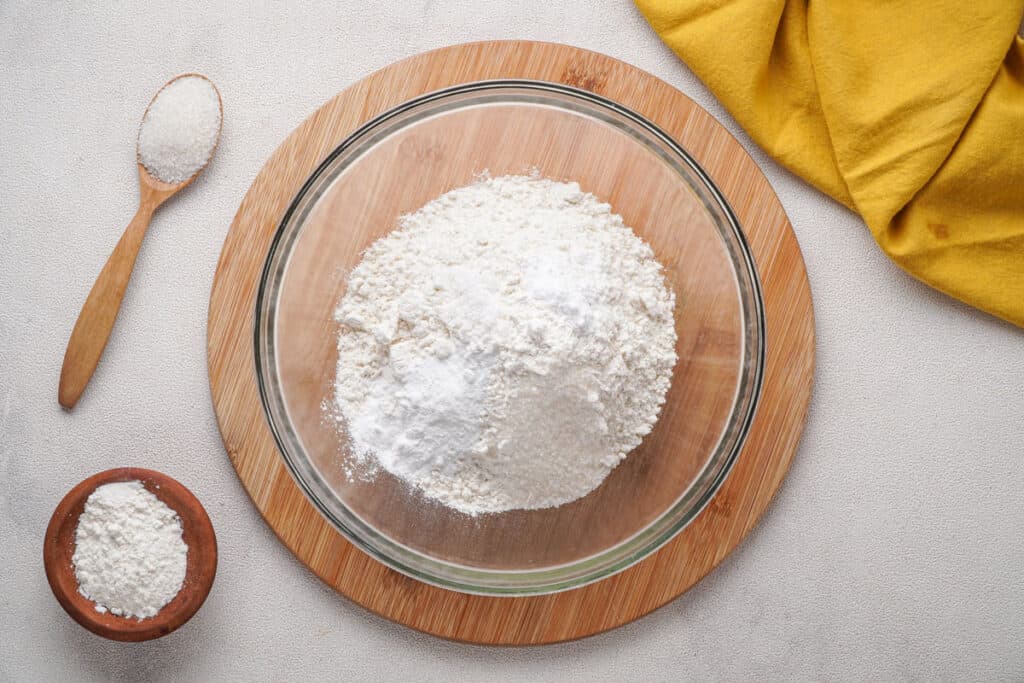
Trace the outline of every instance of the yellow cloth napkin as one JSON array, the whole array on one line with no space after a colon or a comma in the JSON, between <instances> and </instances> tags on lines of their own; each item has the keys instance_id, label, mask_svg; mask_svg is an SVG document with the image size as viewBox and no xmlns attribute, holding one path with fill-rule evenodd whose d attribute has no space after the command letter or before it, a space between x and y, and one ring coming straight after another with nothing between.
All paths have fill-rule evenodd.
<instances>
[{"instance_id":1,"label":"yellow cloth napkin","mask_svg":"<svg viewBox=\"0 0 1024 683\"><path fill-rule=\"evenodd\" d=\"M708 86L751 137L782 164L861 215L882 249L905 270L941 291L1020 326L1024 326L1024 40L1016 36L1024 7L1020 0L897 0L886 2L847 0L634 0L657 33Z\"/></svg>"}]
</instances>

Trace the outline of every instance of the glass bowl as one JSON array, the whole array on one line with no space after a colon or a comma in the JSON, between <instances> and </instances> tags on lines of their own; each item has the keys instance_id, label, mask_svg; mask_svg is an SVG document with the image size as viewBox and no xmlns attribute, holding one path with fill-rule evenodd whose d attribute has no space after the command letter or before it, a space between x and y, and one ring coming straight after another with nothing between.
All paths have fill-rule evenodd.
<instances>
[{"instance_id":1,"label":"glass bowl","mask_svg":"<svg viewBox=\"0 0 1024 683\"><path fill-rule=\"evenodd\" d=\"M491 595L527 595L570 589L608 576L648 556L695 518L722 484L739 452L756 409L764 361L763 309L758 278L740 226L720 192L690 155L651 122L616 103L587 92L552 83L529 81L487 81L461 85L421 96L371 120L346 139L307 180L281 221L265 264L257 298L255 356L261 397L269 424L288 469L316 509L346 538L381 562L411 577L452 590ZM372 477L353 476L346 435L330 416L337 359L335 309L345 291L347 276L371 243L394 228L399 218L447 191L472 183L483 171L495 175L536 173L552 179L573 181L608 204L652 247L676 296L677 363L668 397L656 427L598 488L583 498L557 508L468 516L427 498L384 471Z\"/></svg>"}]
</instances>

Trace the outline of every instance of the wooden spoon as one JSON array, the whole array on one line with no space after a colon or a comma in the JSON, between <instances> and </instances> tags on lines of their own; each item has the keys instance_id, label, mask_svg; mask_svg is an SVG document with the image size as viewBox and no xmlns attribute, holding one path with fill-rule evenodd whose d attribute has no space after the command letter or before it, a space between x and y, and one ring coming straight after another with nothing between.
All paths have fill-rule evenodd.
<instances>
[{"instance_id":1,"label":"wooden spoon","mask_svg":"<svg viewBox=\"0 0 1024 683\"><path fill-rule=\"evenodd\" d=\"M205 163L192 176L176 184L165 183L150 174L141 161L137 162L140 184L140 200L138 209L95 282L82 308L73 330L65 353L60 378L58 397L59 404L68 409L74 407L92 376L104 351L115 321L144 236L155 210L172 196L191 183L208 164L219 142L219 128L218 136ZM147 107L143 119L164 88L180 78L197 77L210 80L201 74L186 73L169 80L153 98ZM223 108L219 93L214 86L217 95L223 121Z\"/></svg>"},{"instance_id":2,"label":"wooden spoon","mask_svg":"<svg viewBox=\"0 0 1024 683\"><path fill-rule=\"evenodd\" d=\"M44 568L53 593L66 612L83 627L106 638L123 641L143 641L166 635L188 621L201 607L213 584L217 563L217 545L213 527L203 506L189 490L169 476L156 471L138 468L118 468L99 473L78 484L59 503L50 520L43 543ZM185 580L178 594L153 617L141 620L97 611L95 604L78 591L78 581L71 561L75 550L78 520L90 495L102 484L138 480L148 490L177 513L182 524L182 537L188 548Z\"/></svg>"}]
</instances>

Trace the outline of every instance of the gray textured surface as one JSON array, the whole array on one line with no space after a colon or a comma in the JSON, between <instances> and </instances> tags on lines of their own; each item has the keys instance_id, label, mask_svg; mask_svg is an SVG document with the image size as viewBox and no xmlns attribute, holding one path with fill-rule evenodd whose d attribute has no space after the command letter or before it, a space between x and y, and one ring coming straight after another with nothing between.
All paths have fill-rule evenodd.
<instances>
[{"instance_id":1,"label":"gray textured surface","mask_svg":"<svg viewBox=\"0 0 1024 683\"><path fill-rule=\"evenodd\" d=\"M44 3L8 0L0 9L0 410L0 680L270 680L300 679L741 680L745 679L848 680L1021 679L1024 675L1024 504L1024 333L933 292L904 275L876 249L859 219L764 158L701 85L656 38L631 5L620 0L567 3L487 0L293 3ZM207 301L220 246L243 192L278 142L325 99L372 70L419 51L461 41L510 36L567 42L611 54L653 72L696 99L734 132L765 170L789 212L807 260L817 311L818 371L808 426L793 469L761 525L719 569L687 595L638 623L581 642L543 648L491 649L449 643L388 623L333 594L300 565L264 526L239 485L220 444L208 391L204 351ZM164 640L133 646L107 642L75 626L51 596L41 566L41 539L52 508L71 486L96 471L125 464L157 468L183 481L206 503L220 539L221 563L212 595L195 620ZM57 408L56 388L64 346L86 292L135 209L134 136L145 103L166 78L186 70L203 71L220 85L227 113L222 145L210 168L193 187L159 212L145 243L117 327L95 379L73 414Z\"/></svg>"}]
</instances>

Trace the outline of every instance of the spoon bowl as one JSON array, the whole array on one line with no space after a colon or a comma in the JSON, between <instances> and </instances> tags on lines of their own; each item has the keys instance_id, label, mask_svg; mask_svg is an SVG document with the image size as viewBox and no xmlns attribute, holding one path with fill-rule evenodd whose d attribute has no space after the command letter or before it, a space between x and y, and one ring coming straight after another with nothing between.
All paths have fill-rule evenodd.
<instances>
[{"instance_id":1,"label":"spoon bowl","mask_svg":"<svg viewBox=\"0 0 1024 683\"><path fill-rule=\"evenodd\" d=\"M136 136L136 156L140 171L140 180L145 174L146 182L159 191L170 191L171 195L192 183L207 166L215 153L219 145L220 131L223 121L223 102L219 92L212 80L203 74L192 72L186 72L178 75L168 81L160 88L147 105L140 123ZM139 146L142 128L154 104L169 86L185 78L197 78L206 81L211 87L217 96L219 115L219 123L217 136L204 163L191 175L180 182L170 183L162 180L148 170L142 162Z\"/></svg>"},{"instance_id":2,"label":"spoon bowl","mask_svg":"<svg viewBox=\"0 0 1024 683\"><path fill-rule=\"evenodd\" d=\"M213 527L203 506L187 488L169 476L153 470L138 468L117 468L98 473L78 484L59 502L48 525L44 541L44 565L48 581L55 596L66 612L84 628L106 638L121 641L142 641L157 638L172 632L188 621L200 608L212 587L217 565L217 546ZM72 559L75 550L78 521L89 496L102 484L139 480L144 487L176 512L181 520L183 539L188 548L185 580L178 594L153 617L141 620L97 611L95 603L80 593Z\"/></svg>"}]
</instances>

